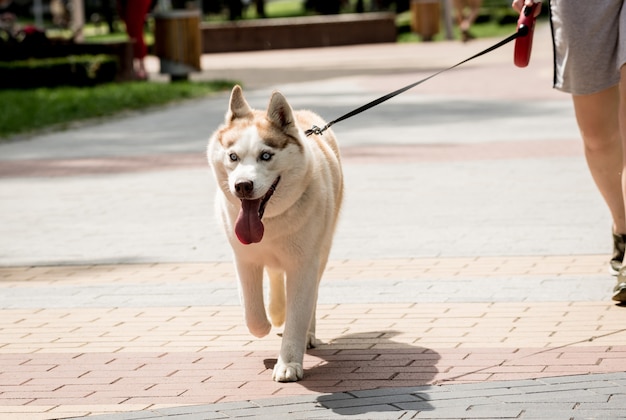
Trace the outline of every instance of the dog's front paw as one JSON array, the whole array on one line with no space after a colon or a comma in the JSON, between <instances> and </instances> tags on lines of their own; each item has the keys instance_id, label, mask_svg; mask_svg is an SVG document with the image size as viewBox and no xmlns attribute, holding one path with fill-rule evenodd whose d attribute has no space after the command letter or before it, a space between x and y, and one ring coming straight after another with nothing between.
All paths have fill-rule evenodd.
<instances>
[{"instance_id":1,"label":"dog's front paw","mask_svg":"<svg viewBox=\"0 0 626 420\"><path fill-rule=\"evenodd\" d=\"M290 363L284 363L279 359L276 364L273 370L273 380L277 382L294 382L299 380L303 378L303 369L302 364L294 362Z\"/></svg>"},{"instance_id":2,"label":"dog's front paw","mask_svg":"<svg viewBox=\"0 0 626 420\"><path fill-rule=\"evenodd\" d=\"M266 319L265 321L253 322L248 321L247 327L251 334L258 338L262 338L268 335L271 330L272 326Z\"/></svg>"}]
</instances>

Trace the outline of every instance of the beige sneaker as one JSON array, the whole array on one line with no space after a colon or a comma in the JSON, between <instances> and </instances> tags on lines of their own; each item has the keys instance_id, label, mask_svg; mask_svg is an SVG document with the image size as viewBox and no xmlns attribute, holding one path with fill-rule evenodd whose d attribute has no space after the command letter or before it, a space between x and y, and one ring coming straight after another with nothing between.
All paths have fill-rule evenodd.
<instances>
[{"instance_id":1,"label":"beige sneaker","mask_svg":"<svg viewBox=\"0 0 626 420\"><path fill-rule=\"evenodd\" d=\"M613 292L612 300L617 301L622 303L626 303L626 267L622 267L619 272L617 278L617 285L614 287Z\"/></svg>"},{"instance_id":2,"label":"beige sneaker","mask_svg":"<svg viewBox=\"0 0 626 420\"><path fill-rule=\"evenodd\" d=\"M626 247L626 234L620 234L612 233L613 241L613 252L609 267L609 271L611 275L618 275L622 266L622 262L624 258Z\"/></svg>"}]
</instances>

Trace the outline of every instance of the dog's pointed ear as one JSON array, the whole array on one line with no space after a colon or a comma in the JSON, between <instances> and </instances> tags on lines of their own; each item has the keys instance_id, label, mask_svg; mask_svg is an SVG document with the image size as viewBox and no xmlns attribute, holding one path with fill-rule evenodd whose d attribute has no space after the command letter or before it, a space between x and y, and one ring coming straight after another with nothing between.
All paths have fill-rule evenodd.
<instances>
[{"instance_id":1,"label":"dog's pointed ear","mask_svg":"<svg viewBox=\"0 0 626 420\"><path fill-rule=\"evenodd\" d=\"M234 120L238 118L244 118L248 117L252 115L252 109L244 98L242 89L239 85L235 85L232 90L230 98L229 109L226 115L226 121L228 122Z\"/></svg>"},{"instance_id":2,"label":"dog's pointed ear","mask_svg":"<svg viewBox=\"0 0 626 420\"><path fill-rule=\"evenodd\" d=\"M273 124L281 128L286 133L294 130L297 134L297 128L294 121L293 112L285 97L279 91L274 91L271 96L267 111L267 119ZM289 133L293 135L295 133Z\"/></svg>"}]
</instances>

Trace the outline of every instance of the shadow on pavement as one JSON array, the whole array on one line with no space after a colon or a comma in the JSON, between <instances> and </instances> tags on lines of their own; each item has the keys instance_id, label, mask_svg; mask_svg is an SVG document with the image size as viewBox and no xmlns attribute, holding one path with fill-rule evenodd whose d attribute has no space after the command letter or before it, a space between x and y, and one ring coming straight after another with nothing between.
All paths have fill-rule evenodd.
<instances>
[{"instance_id":1,"label":"shadow on pavement","mask_svg":"<svg viewBox=\"0 0 626 420\"><path fill-rule=\"evenodd\" d=\"M321 394L317 399L320 405L341 415L360 415L377 412L400 411L393 402L411 403L412 407L421 411L429 411L433 410L426 392L438 372L436 365L441 357L437 352L427 348L400 343L392 339L400 333L392 330L382 330L344 335L333 339L328 343L308 351L309 355L319 358L322 361L307 369L305 360L304 379L297 384ZM273 368L276 359L265 359L266 368Z\"/></svg>"}]
</instances>

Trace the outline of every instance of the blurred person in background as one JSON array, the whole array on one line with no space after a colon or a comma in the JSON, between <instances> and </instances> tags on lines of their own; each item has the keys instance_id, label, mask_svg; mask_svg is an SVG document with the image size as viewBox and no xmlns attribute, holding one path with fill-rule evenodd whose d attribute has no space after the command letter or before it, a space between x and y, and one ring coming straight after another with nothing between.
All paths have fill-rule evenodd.
<instances>
[{"instance_id":1,"label":"blurred person in background","mask_svg":"<svg viewBox=\"0 0 626 420\"><path fill-rule=\"evenodd\" d=\"M479 14L480 8L482 4L482 0L454 0L454 4L456 20L461 32L461 38L464 43L476 37L470 33L470 29L476 20Z\"/></svg>"},{"instance_id":2,"label":"blurred person in background","mask_svg":"<svg viewBox=\"0 0 626 420\"><path fill-rule=\"evenodd\" d=\"M147 15L151 7L152 0L118 0L117 5L119 16L124 22L126 27L126 31L129 37L133 42L133 50L135 77L139 80L147 80L147 73L145 67L144 59L147 54L147 48L144 37L144 26Z\"/></svg>"}]
</instances>

